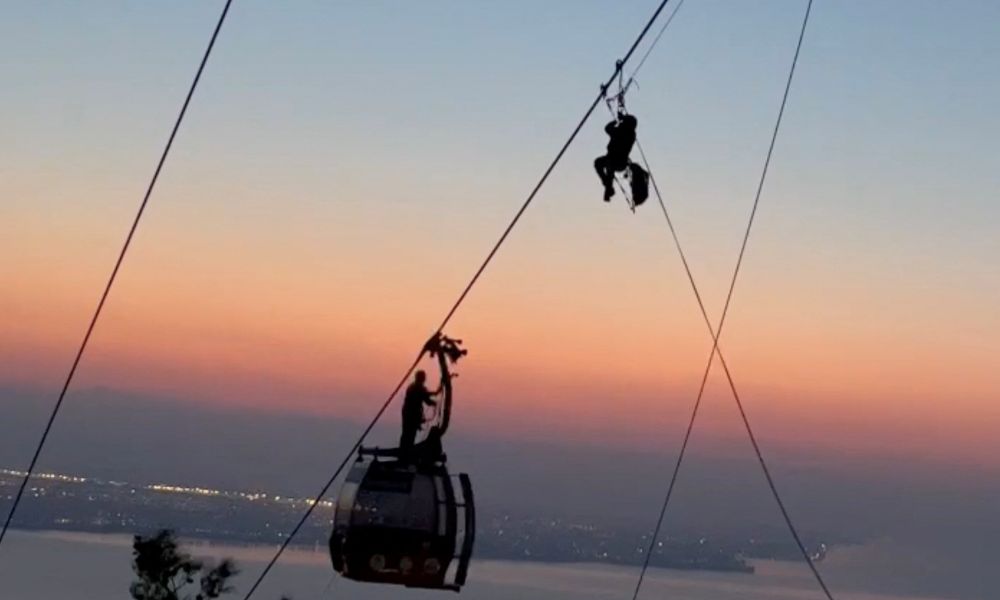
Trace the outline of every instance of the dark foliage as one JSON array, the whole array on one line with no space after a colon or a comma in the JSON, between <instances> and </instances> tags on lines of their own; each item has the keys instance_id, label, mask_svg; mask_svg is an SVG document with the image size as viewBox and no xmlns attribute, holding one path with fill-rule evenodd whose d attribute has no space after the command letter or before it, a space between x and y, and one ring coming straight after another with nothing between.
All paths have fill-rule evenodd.
<instances>
[{"instance_id":1,"label":"dark foliage","mask_svg":"<svg viewBox=\"0 0 1000 600\"><path fill-rule=\"evenodd\" d=\"M137 579L130 585L130 594L134 600L208 600L218 598L233 589L227 582L239 572L232 560L226 559L213 567L209 567L180 550L173 532L168 530L162 530L152 537L135 536L133 546L133 570ZM201 591L192 594L190 588L196 587Z\"/></svg>"}]
</instances>

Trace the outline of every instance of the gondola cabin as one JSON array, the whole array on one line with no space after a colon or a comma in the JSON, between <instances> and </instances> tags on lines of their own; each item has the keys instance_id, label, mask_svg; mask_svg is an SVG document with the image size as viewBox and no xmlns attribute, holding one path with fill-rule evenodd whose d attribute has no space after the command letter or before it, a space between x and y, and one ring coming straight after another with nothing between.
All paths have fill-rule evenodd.
<instances>
[{"instance_id":1,"label":"gondola cabin","mask_svg":"<svg viewBox=\"0 0 1000 600\"><path fill-rule=\"evenodd\" d=\"M459 591L465 582L471 557L475 532L474 500L470 480L466 474L450 475L443 461L418 466L378 456L378 451L362 451L342 487L336 506L333 532L330 539L330 549L334 569L344 576L358 581L397 584L413 587Z\"/></svg>"}]
</instances>

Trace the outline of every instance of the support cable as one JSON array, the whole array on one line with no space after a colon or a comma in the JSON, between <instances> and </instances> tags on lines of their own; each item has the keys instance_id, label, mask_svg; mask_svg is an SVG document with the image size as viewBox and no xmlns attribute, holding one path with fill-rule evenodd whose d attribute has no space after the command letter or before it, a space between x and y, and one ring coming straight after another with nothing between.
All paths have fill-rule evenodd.
<instances>
[{"instance_id":1,"label":"support cable","mask_svg":"<svg viewBox=\"0 0 1000 600\"><path fill-rule=\"evenodd\" d=\"M658 18L670 0L662 0L623 58L616 63L614 72L601 87L599 92L530 193L445 316L435 333L441 333L450 321L497 253L579 133L592 115L594 111L606 96L606 91L619 76L623 68ZM351 458L380 419L418 364L423 354L421 350L377 412L306 510L291 532L286 536L276 552L244 596L244 600L249 600L311 515L315 508L330 489Z\"/></svg>"},{"instance_id":2,"label":"support cable","mask_svg":"<svg viewBox=\"0 0 1000 600\"><path fill-rule=\"evenodd\" d=\"M713 339L713 346L700 385L699 390L670 481L633 595L633 600L637 599L654 550L657 538L678 477L702 399L714 357L718 355L750 441L769 487L788 528L819 586L829 600L833 597L806 548L781 498L757 440L730 371L719 346L719 340L732 297L753 224L784 112L812 6L812 0L808 1L795 52L789 72L781 104L758 186L753 206L732 278L721 318L717 329L713 329L702 299L691 270L643 149L637 140L637 147L651 181L665 219L691 285L704 320Z\"/></svg>"},{"instance_id":3,"label":"support cable","mask_svg":"<svg viewBox=\"0 0 1000 600\"><path fill-rule=\"evenodd\" d=\"M80 363L130 245L182 122L230 8L233 0L226 0L225 4L172 129L133 221L82 341L76 354L31 460L12 503L0 534L0 545L4 539L43 449Z\"/></svg>"},{"instance_id":4,"label":"support cable","mask_svg":"<svg viewBox=\"0 0 1000 600\"><path fill-rule=\"evenodd\" d=\"M674 18L684 3L684 0L679 0L672 9L672 11L654 38L624 85L621 92L626 93L631 86L636 82L636 76L642 68L672 22Z\"/></svg>"}]
</instances>

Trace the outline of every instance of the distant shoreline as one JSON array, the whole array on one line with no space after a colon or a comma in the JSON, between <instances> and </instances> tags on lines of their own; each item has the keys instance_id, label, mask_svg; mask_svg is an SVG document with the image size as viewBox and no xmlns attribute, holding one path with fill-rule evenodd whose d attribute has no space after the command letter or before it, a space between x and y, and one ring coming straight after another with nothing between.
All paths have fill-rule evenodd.
<instances>
[{"instance_id":1,"label":"distant shoreline","mask_svg":"<svg viewBox=\"0 0 1000 600\"><path fill-rule=\"evenodd\" d=\"M270 559L273 551L279 544L271 544L185 535L180 538L191 553L197 555L199 549L227 549L225 553L207 553L211 556L222 554L237 560L265 562ZM135 535L119 532L105 532L77 529L39 529L11 528L18 533L51 540L130 548ZM473 560L480 563L505 564L520 566L532 565L574 568L598 567L612 569L635 569L636 565L589 561L555 560L528 560L490 557ZM329 557L325 544L302 544L292 542L284 554L298 564L312 565L329 563ZM783 563L787 561L774 560L747 561L752 571L731 569L683 568L656 566L655 569L688 573L707 573L741 575L751 575L756 572L756 562Z\"/></svg>"}]
</instances>

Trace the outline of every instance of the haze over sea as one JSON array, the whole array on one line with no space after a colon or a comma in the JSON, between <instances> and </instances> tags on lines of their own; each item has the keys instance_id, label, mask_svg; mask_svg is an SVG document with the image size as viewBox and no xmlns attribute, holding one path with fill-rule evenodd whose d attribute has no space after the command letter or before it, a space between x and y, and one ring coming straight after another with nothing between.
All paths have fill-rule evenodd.
<instances>
[{"instance_id":1,"label":"haze over sea","mask_svg":"<svg viewBox=\"0 0 1000 600\"><path fill-rule=\"evenodd\" d=\"M5 600L52 600L59 597L80 600L107 600L128 597L131 553L129 537L58 532L28 533L18 531L13 533L18 548L0 563L0 596ZM463 600L494 600L514 598L529 600L564 600L584 598L617 600L630 598L635 583L636 569L601 565L563 565L483 561L475 563L469 583L462 593ZM651 570L642 593L645 598L667 597L679 600L818 600L822 595L801 565L769 561L757 562L757 575ZM324 551L290 550L257 593L257 598L276 599L284 593L296 599L347 598L354 600L386 600L400 597L401 587L361 585L334 576ZM262 568L270 548L192 544L192 554L199 557L234 557L244 571L235 583L238 592ZM942 597L894 595L874 592L844 590L836 595L841 600L947 600ZM848 575L854 561L848 556L832 556L826 568L834 575ZM407 599L441 598L441 593L406 590ZM887 579L871 582L873 590L891 583ZM58 568L39 568L46 563Z\"/></svg>"}]
</instances>

